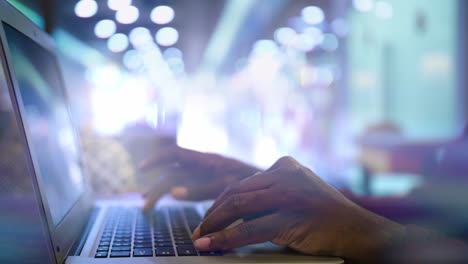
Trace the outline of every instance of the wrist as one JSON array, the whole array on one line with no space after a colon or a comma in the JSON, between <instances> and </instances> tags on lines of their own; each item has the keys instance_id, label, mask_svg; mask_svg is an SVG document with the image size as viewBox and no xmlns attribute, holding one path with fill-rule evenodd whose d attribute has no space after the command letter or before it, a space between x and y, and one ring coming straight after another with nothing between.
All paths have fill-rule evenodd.
<instances>
[{"instance_id":1,"label":"wrist","mask_svg":"<svg viewBox=\"0 0 468 264\"><path fill-rule=\"evenodd\" d=\"M359 217L354 221L350 221L353 223L355 231L350 239L345 239L351 243L343 251L343 257L348 259L351 263L355 262L360 263L381 263L385 257L387 252L391 251L405 236L406 230L404 226L375 214L363 208L356 205L359 209Z\"/></svg>"}]
</instances>

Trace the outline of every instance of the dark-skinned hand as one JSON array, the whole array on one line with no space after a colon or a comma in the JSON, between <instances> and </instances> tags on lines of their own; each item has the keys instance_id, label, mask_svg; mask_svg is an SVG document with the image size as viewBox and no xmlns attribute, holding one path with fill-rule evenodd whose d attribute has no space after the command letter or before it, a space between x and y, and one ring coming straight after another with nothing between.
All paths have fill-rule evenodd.
<instances>
[{"instance_id":1,"label":"dark-skinned hand","mask_svg":"<svg viewBox=\"0 0 468 264\"><path fill-rule=\"evenodd\" d=\"M236 248L246 245L270 241L276 244L285 246L307 254L333 256L341 257L352 262L369 263L375 263L380 251L386 247L404 231L404 227L398 224L374 214L358 206L323 181L310 170L288 156L278 160L272 167L265 171L254 175L231 185L216 199L213 205L206 214L202 223L194 232L193 237L196 247L200 250L224 250ZM238 219L243 219L242 223L231 228L225 229Z\"/></svg>"},{"instance_id":2,"label":"dark-skinned hand","mask_svg":"<svg viewBox=\"0 0 468 264\"><path fill-rule=\"evenodd\" d=\"M155 168L163 171L154 184L148 188L145 194L146 201L145 208L147 210L153 207L155 203L166 193L171 193L176 199L197 200L214 199L230 184L250 176L260 170L240 161L215 154L198 152L173 145L160 149L151 157L146 160L139 168L143 171L148 171Z\"/></svg>"}]
</instances>

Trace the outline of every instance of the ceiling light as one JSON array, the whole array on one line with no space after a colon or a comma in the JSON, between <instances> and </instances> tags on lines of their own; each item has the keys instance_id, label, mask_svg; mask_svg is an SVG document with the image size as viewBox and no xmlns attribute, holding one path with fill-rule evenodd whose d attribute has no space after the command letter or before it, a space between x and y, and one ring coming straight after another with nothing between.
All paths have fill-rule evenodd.
<instances>
[{"instance_id":1,"label":"ceiling light","mask_svg":"<svg viewBox=\"0 0 468 264\"><path fill-rule=\"evenodd\" d=\"M114 21L107 19L106 19L98 22L95 26L94 31L96 36L100 38L108 38L113 35L116 31L116 25Z\"/></svg>"},{"instance_id":2,"label":"ceiling light","mask_svg":"<svg viewBox=\"0 0 468 264\"><path fill-rule=\"evenodd\" d=\"M374 6L374 1L372 0L353 0L353 5L356 10L363 12L368 12L372 10Z\"/></svg>"},{"instance_id":3,"label":"ceiling light","mask_svg":"<svg viewBox=\"0 0 468 264\"><path fill-rule=\"evenodd\" d=\"M312 51L316 46L319 43L317 43L315 38L312 36L306 33L301 33L303 34L299 34L297 40L294 47L301 51L306 52Z\"/></svg>"},{"instance_id":4,"label":"ceiling light","mask_svg":"<svg viewBox=\"0 0 468 264\"><path fill-rule=\"evenodd\" d=\"M317 45L321 44L324 38L322 30L316 27L309 27L304 30L304 34L306 34L311 37L316 44Z\"/></svg>"},{"instance_id":5,"label":"ceiling light","mask_svg":"<svg viewBox=\"0 0 468 264\"><path fill-rule=\"evenodd\" d=\"M392 4L386 1L378 1L375 5L375 10L377 17L384 19L391 19L393 16L393 8Z\"/></svg>"},{"instance_id":6,"label":"ceiling light","mask_svg":"<svg viewBox=\"0 0 468 264\"><path fill-rule=\"evenodd\" d=\"M130 6L132 2L131 0L108 0L107 5L108 3L108 7L112 10L117 11L123 8Z\"/></svg>"},{"instance_id":7,"label":"ceiling light","mask_svg":"<svg viewBox=\"0 0 468 264\"><path fill-rule=\"evenodd\" d=\"M153 41L150 32L147 28L142 27L138 27L133 29L132 29L129 34L129 39L133 46L137 47L141 47Z\"/></svg>"},{"instance_id":8,"label":"ceiling light","mask_svg":"<svg viewBox=\"0 0 468 264\"><path fill-rule=\"evenodd\" d=\"M178 58L182 59L183 58L183 54L181 50L177 48L173 47L171 47L167 49L163 52L163 57L166 59L174 58Z\"/></svg>"},{"instance_id":9,"label":"ceiling light","mask_svg":"<svg viewBox=\"0 0 468 264\"><path fill-rule=\"evenodd\" d=\"M126 52L125 53L123 57L123 62L126 67L130 70L136 70L142 67L143 66L143 62L141 57L139 53L135 50L134 51L133 49Z\"/></svg>"},{"instance_id":10,"label":"ceiling light","mask_svg":"<svg viewBox=\"0 0 468 264\"><path fill-rule=\"evenodd\" d=\"M137 21L137 20L139 16L139 9L134 6L127 6L127 7L120 9L116 12L116 19L119 23L124 24L131 24Z\"/></svg>"},{"instance_id":11,"label":"ceiling light","mask_svg":"<svg viewBox=\"0 0 468 264\"><path fill-rule=\"evenodd\" d=\"M157 24L161 24L161 25L170 23L173 19L174 19L175 15L174 9L168 6L156 6L151 12L150 17L153 22Z\"/></svg>"},{"instance_id":12,"label":"ceiling light","mask_svg":"<svg viewBox=\"0 0 468 264\"><path fill-rule=\"evenodd\" d=\"M339 46L339 42L337 37L333 34L324 34L322 44L321 42L321 47L326 51L332 52L337 50Z\"/></svg>"},{"instance_id":13,"label":"ceiling light","mask_svg":"<svg viewBox=\"0 0 468 264\"><path fill-rule=\"evenodd\" d=\"M318 7L314 6L308 6L303 9L301 13L303 20L307 23L311 25L315 25L320 24L324 21L325 17L325 15L322 9Z\"/></svg>"},{"instance_id":14,"label":"ceiling light","mask_svg":"<svg viewBox=\"0 0 468 264\"><path fill-rule=\"evenodd\" d=\"M81 0L81 1L77 2L74 9L75 13L78 17L87 18L94 16L97 12L98 10L98 6L95 0Z\"/></svg>"},{"instance_id":15,"label":"ceiling light","mask_svg":"<svg viewBox=\"0 0 468 264\"><path fill-rule=\"evenodd\" d=\"M297 35L293 28L283 27L278 29L277 29L274 34L275 40L282 45L287 46L291 44L291 42L293 42Z\"/></svg>"},{"instance_id":16,"label":"ceiling light","mask_svg":"<svg viewBox=\"0 0 468 264\"><path fill-rule=\"evenodd\" d=\"M126 35L121 33L119 33L112 36L108 39L107 45L109 50L113 52L121 52L127 49L129 45L129 43L128 39Z\"/></svg>"},{"instance_id":17,"label":"ceiling light","mask_svg":"<svg viewBox=\"0 0 468 264\"><path fill-rule=\"evenodd\" d=\"M272 55L276 54L279 50L278 46L275 41L265 39L263 40L259 40L254 43L252 53L256 55Z\"/></svg>"},{"instance_id":18,"label":"ceiling light","mask_svg":"<svg viewBox=\"0 0 468 264\"><path fill-rule=\"evenodd\" d=\"M173 45L178 41L179 35L177 30L171 27L166 27L162 28L157 32L155 37L158 44L162 46L169 46Z\"/></svg>"},{"instance_id":19,"label":"ceiling light","mask_svg":"<svg viewBox=\"0 0 468 264\"><path fill-rule=\"evenodd\" d=\"M344 19L338 18L331 23L331 27L335 34L336 34L340 37L345 37L349 32L349 28L347 23Z\"/></svg>"}]
</instances>

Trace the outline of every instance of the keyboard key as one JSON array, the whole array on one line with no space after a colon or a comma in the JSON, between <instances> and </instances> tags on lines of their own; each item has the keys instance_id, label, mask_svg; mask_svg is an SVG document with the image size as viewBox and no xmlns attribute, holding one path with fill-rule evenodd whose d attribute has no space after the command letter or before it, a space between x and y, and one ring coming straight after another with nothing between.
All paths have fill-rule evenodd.
<instances>
[{"instance_id":1,"label":"keyboard key","mask_svg":"<svg viewBox=\"0 0 468 264\"><path fill-rule=\"evenodd\" d=\"M103 251L107 252L109 250L109 246L99 246L97 249L98 252L102 252Z\"/></svg>"},{"instance_id":2,"label":"keyboard key","mask_svg":"<svg viewBox=\"0 0 468 264\"><path fill-rule=\"evenodd\" d=\"M115 234L117 236L130 236L132 235L132 231L116 231Z\"/></svg>"},{"instance_id":3,"label":"keyboard key","mask_svg":"<svg viewBox=\"0 0 468 264\"><path fill-rule=\"evenodd\" d=\"M133 255L134 257L138 257L153 256L153 251L151 247L149 248L138 248L134 250Z\"/></svg>"},{"instance_id":4,"label":"keyboard key","mask_svg":"<svg viewBox=\"0 0 468 264\"><path fill-rule=\"evenodd\" d=\"M158 247L155 252L156 254L156 256L175 256L174 249L171 247Z\"/></svg>"},{"instance_id":5,"label":"keyboard key","mask_svg":"<svg viewBox=\"0 0 468 264\"><path fill-rule=\"evenodd\" d=\"M151 243L151 238L147 238L149 239L136 239L135 238L134 243Z\"/></svg>"},{"instance_id":6,"label":"keyboard key","mask_svg":"<svg viewBox=\"0 0 468 264\"><path fill-rule=\"evenodd\" d=\"M198 255L197 252L194 247L188 246L181 246L177 247L178 256L196 256Z\"/></svg>"},{"instance_id":7,"label":"keyboard key","mask_svg":"<svg viewBox=\"0 0 468 264\"><path fill-rule=\"evenodd\" d=\"M201 251L199 252L200 256L222 256L222 253L219 251Z\"/></svg>"},{"instance_id":8,"label":"keyboard key","mask_svg":"<svg viewBox=\"0 0 468 264\"><path fill-rule=\"evenodd\" d=\"M122 246L129 246L132 244L129 242L115 242L111 245L119 247Z\"/></svg>"},{"instance_id":9,"label":"keyboard key","mask_svg":"<svg viewBox=\"0 0 468 264\"><path fill-rule=\"evenodd\" d=\"M173 241L171 240L170 237L166 238L162 238L154 239L155 243L169 243Z\"/></svg>"},{"instance_id":10,"label":"keyboard key","mask_svg":"<svg viewBox=\"0 0 468 264\"><path fill-rule=\"evenodd\" d=\"M100 242L110 242L111 240L111 238L109 237L104 237L102 238L101 238Z\"/></svg>"},{"instance_id":11,"label":"keyboard key","mask_svg":"<svg viewBox=\"0 0 468 264\"><path fill-rule=\"evenodd\" d=\"M193 241L191 240L175 240L175 244L178 245L192 245L193 243Z\"/></svg>"},{"instance_id":12,"label":"keyboard key","mask_svg":"<svg viewBox=\"0 0 468 264\"><path fill-rule=\"evenodd\" d=\"M95 258L106 258L107 256L107 251L105 252L98 252L95 254Z\"/></svg>"},{"instance_id":13,"label":"keyboard key","mask_svg":"<svg viewBox=\"0 0 468 264\"><path fill-rule=\"evenodd\" d=\"M170 237L170 233L169 232L165 233L159 233L155 232L154 235L154 237Z\"/></svg>"},{"instance_id":14,"label":"keyboard key","mask_svg":"<svg viewBox=\"0 0 468 264\"><path fill-rule=\"evenodd\" d=\"M126 242L130 243L131 241L131 239L126 239L116 238L115 240L114 238L114 243L119 242Z\"/></svg>"},{"instance_id":15,"label":"keyboard key","mask_svg":"<svg viewBox=\"0 0 468 264\"><path fill-rule=\"evenodd\" d=\"M190 238L187 234L187 236L174 236L174 240L190 240Z\"/></svg>"},{"instance_id":16,"label":"keyboard key","mask_svg":"<svg viewBox=\"0 0 468 264\"><path fill-rule=\"evenodd\" d=\"M112 252L115 251L130 251L130 246L114 246L111 248Z\"/></svg>"},{"instance_id":17,"label":"keyboard key","mask_svg":"<svg viewBox=\"0 0 468 264\"><path fill-rule=\"evenodd\" d=\"M132 236L131 238L131 236L117 236L114 238L114 242L116 240L124 241L128 240L126 241L131 241Z\"/></svg>"},{"instance_id":18,"label":"keyboard key","mask_svg":"<svg viewBox=\"0 0 468 264\"><path fill-rule=\"evenodd\" d=\"M149 231L142 232L136 231L135 234L135 236L151 236L151 232Z\"/></svg>"},{"instance_id":19,"label":"keyboard key","mask_svg":"<svg viewBox=\"0 0 468 264\"><path fill-rule=\"evenodd\" d=\"M116 257L130 257L130 251L113 251L115 252L111 252L110 256L111 258Z\"/></svg>"},{"instance_id":20,"label":"keyboard key","mask_svg":"<svg viewBox=\"0 0 468 264\"><path fill-rule=\"evenodd\" d=\"M144 244L134 244L134 248L152 248L152 244L151 243L148 243Z\"/></svg>"},{"instance_id":21,"label":"keyboard key","mask_svg":"<svg viewBox=\"0 0 468 264\"><path fill-rule=\"evenodd\" d=\"M160 243L155 243L156 247L172 247L172 242L158 242Z\"/></svg>"}]
</instances>

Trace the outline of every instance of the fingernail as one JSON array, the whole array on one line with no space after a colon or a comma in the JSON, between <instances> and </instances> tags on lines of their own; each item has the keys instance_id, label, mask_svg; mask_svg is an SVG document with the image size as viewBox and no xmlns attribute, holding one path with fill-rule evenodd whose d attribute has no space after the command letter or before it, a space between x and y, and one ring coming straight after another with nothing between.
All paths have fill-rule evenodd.
<instances>
[{"instance_id":1,"label":"fingernail","mask_svg":"<svg viewBox=\"0 0 468 264\"><path fill-rule=\"evenodd\" d=\"M171 191L172 196L178 199L183 199L187 197L188 195L188 189L184 187L174 187Z\"/></svg>"},{"instance_id":2,"label":"fingernail","mask_svg":"<svg viewBox=\"0 0 468 264\"><path fill-rule=\"evenodd\" d=\"M202 237L194 242L195 247L199 250L208 250L210 249L211 239L208 237Z\"/></svg>"},{"instance_id":3,"label":"fingernail","mask_svg":"<svg viewBox=\"0 0 468 264\"><path fill-rule=\"evenodd\" d=\"M193 240L195 240L199 238L200 236L200 226L198 226L193 232L192 236Z\"/></svg>"}]
</instances>

